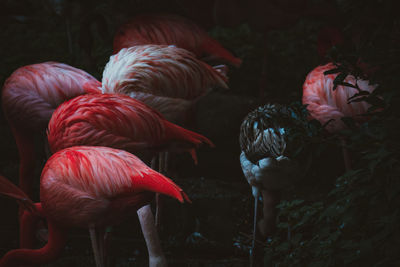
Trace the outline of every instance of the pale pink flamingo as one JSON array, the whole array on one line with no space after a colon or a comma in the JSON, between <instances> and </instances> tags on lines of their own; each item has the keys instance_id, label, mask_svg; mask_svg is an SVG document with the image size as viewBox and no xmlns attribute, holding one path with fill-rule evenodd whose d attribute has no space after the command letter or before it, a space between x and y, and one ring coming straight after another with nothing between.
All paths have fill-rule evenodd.
<instances>
[{"instance_id":1,"label":"pale pink flamingo","mask_svg":"<svg viewBox=\"0 0 400 267\"><path fill-rule=\"evenodd\" d=\"M36 156L34 144L34 137L35 133L44 134L48 122L53 112L57 107L61 103L76 96L89 93L102 93L98 88L102 85L93 77L84 71L65 64L54 62L46 62L22 67L13 72L11 76L7 79L3 87L2 94L2 104L4 112L15 138L19 153L20 158L19 183L20 188L29 195L31 195L34 170Z\"/></svg>"},{"instance_id":2,"label":"pale pink flamingo","mask_svg":"<svg viewBox=\"0 0 400 267\"><path fill-rule=\"evenodd\" d=\"M222 73L196 58L192 53L184 49L173 46L159 45L141 45L122 49L116 54L111 56L103 72L102 85L102 89L103 93L118 93L128 95L145 103L149 106L159 111L167 120L175 122L182 122L186 121L190 110L196 102L201 97L205 95L214 87L228 88L226 84L227 79ZM160 172L165 172L167 166L168 152L159 156ZM157 225L159 221L156 216Z\"/></svg>"},{"instance_id":3,"label":"pale pink flamingo","mask_svg":"<svg viewBox=\"0 0 400 267\"><path fill-rule=\"evenodd\" d=\"M174 122L183 121L189 108L201 97L207 94L212 88L216 87L227 88L226 82L227 78L217 70L199 60L191 53L184 49L172 46L160 45L143 45L120 50L118 54L112 55L103 72L102 85L102 89L103 93L118 93L128 95L145 103L151 107L157 110L169 120Z\"/></svg>"},{"instance_id":4,"label":"pale pink flamingo","mask_svg":"<svg viewBox=\"0 0 400 267\"><path fill-rule=\"evenodd\" d=\"M334 81L338 74L324 74L324 72L337 68L332 62L318 67L308 74L303 85L303 94L302 101L307 107L311 118L316 119L323 125L327 123L326 130L331 133L336 133L346 128L346 126L341 118L346 117L350 117L359 123L366 120L365 114L371 105L364 101L349 103L349 98L360 92L357 89L349 86L339 85L333 91ZM376 86L371 84L366 80L356 79L353 75L348 75L343 82L356 86L357 85L361 91L372 93ZM348 171L351 168L350 159L346 150L343 150L344 156L345 166ZM342 144L345 148L344 138Z\"/></svg>"},{"instance_id":5,"label":"pale pink flamingo","mask_svg":"<svg viewBox=\"0 0 400 267\"><path fill-rule=\"evenodd\" d=\"M202 144L214 145L207 138L188 130L182 128L164 119L161 114L143 103L128 96L117 94L96 94L79 96L60 105L55 111L49 123L47 132L50 148L53 153L68 147L83 145L96 146L106 146L125 150L135 154L144 154L150 155L162 151L189 151L196 161L195 148ZM166 266L166 260L162 252L150 205L147 205L138 210L138 215L149 253L150 266Z\"/></svg>"},{"instance_id":6,"label":"pale pink flamingo","mask_svg":"<svg viewBox=\"0 0 400 267\"><path fill-rule=\"evenodd\" d=\"M162 45L173 45L187 50L195 54L197 58L220 59L239 68L242 60L236 57L222 46L218 41L210 37L207 32L194 22L181 16L169 14L146 14L136 16L121 26L117 31L114 37L113 48L114 54L119 52L123 48L127 48L138 45L147 45L151 44Z\"/></svg>"},{"instance_id":7,"label":"pale pink flamingo","mask_svg":"<svg viewBox=\"0 0 400 267\"><path fill-rule=\"evenodd\" d=\"M66 244L67 230L73 227L88 228L94 233L96 228L102 228L120 222L129 210L136 210L150 202L156 193L165 194L182 202L190 200L181 189L169 179L148 167L135 156L125 151L104 147L89 147L81 146L62 150L54 154L47 162L42 172L40 184L40 203L35 204L20 190L6 179L0 176L0 193L23 202L25 206L29 208L29 213L34 212L31 217L38 217L37 213L46 218L48 223L49 233L48 243L41 249L18 249L10 251L1 258L0 267L11 267L21 265L44 264L55 261ZM101 239L92 242L95 251L101 253ZM102 255L96 255L96 261ZM101 266L98 260L96 266Z\"/></svg>"}]
</instances>

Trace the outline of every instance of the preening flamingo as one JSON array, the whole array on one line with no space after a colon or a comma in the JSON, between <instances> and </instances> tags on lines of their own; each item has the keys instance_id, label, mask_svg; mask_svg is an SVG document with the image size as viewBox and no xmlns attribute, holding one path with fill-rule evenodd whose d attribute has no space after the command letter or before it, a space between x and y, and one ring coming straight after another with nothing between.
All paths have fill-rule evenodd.
<instances>
[{"instance_id":1,"label":"preening flamingo","mask_svg":"<svg viewBox=\"0 0 400 267\"><path fill-rule=\"evenodd\" d=\"M370 106L366 101L354 102L348 103L348 99L358 93L359 91L355 88L347 86L339 85L333 91L334 81L338 74L329 74L325 75L323 72L337 68L332 62L318 67L317 67L308 74L303 85L303 93L302 102L306 105L311 117L321 122L321 124L326 124L326 130L331 133L336 133L346 128L344 123L340 118L347 117L352 117L355 121L359 123L366 120L365 114ZM356 79L353 75L348 75L344 80L345 83L356 85L360 88L360 90L372 93L376 86L377 85L370 85L368 80ZM350 160L346 150L343 150L346 170L351 168Z\"/></svg>"},{"instance_id":2,"label":"preening flamingo","mask_svg":"<svg viewBox=\"0 0 400 267\"><path fill-rule=\"evenodd\" d=\"M32 182L34 171L35 160L34 133L44 134L48 122L53 112L59 104L76 96L89 93L99 93L100 82L84 71L65 64L54 62L46 62L42 63L24 66L14 71L4 84L2 92L2 104L5 115L9 123L18 147L20 159L19 183L22 190L31 196Z\"/></svg>"},{"instance_id":3,"label":"preening flamingo","mask_svg":"<svg viewBox=\"0 0 400 267\"><path fill-rule=\"evenodd\" d=\"M118 54L112 55L103 72L102 85L102 89L103 93L119 93L128 95L145 103L151 107L157 110L169 120L174 122L184 120L188 109L193 105L195 101L209 92L212 88L217 87L227 88L226 82L227 80L221 73L205 63L195 58L193 54L184 49L172 46L158 45L143 45L120 50Z\"/></svg>"},{"instance_id":4,"label":"preening flamingo","mask_svg":"<svg viewBox=\"0 0 400 267\"><path fill-rule=\"evenodd\" d=\"M288 137L298 124L302 127L293 115L294 111L284 106L278 105L267 104L256 109L248 114L242 123L240 130L240 146L242 151L240 157L241 166L245 177L252 188L252 192L254 199L254 219L253 240L250 257L250 265L254 267L255 261L255 248L256 232L260 233L262 238L265 238L272 234L275 227L275 222L276 214L275 207L279 201L280 191L302 177L306 168L307 164L300 164L298 160L293 158L293 150L297 148ZM257 216L258 202L261 195L263 203L263 219L257 223Z\"/></svg>"},{"instance_id":5,"label":"preening flamingo","mask_svg":"<svg viewBox=\"0 0 400 267\"><path fill-rule=\"evenodd\" d=\"M55 111L49 123L47 132L50 148L53 153L68 147L81 145L104 146L122 149L136 154L146 152L153 153L167 150L184 151L190 152L196 161L195 149L202 144L213 146L212 142L205 137L201 135L185 129L166 120L160 113L141 102L128 96L120 94L94 94L92 95L82 95L61 104Z\"/></svg>"},{"instance_id":6,"label":"preening flamingo","mask_svg":"<svg viewBox=\"0 0 400 267\"><path fill-rule=\"evenodd\" d=\"M195 148L203 144L213 145L207 138L169 122L159 113L143 103L128 96L117 94L96 94L79 96L60 105L53 114L48 126L48 140L52 153L68 147L83 145L111 147L121 149L137 154L147 153L149 155L162 151L170 150L175 151L189 151L196 160ZM162 252L150 206L150 204L138 210L138 215L149 253L150 266L160 266L161 262L166 265L166 260Z\"/></svg>"},{"instance_id":7,"label":"preening flamingo","mask_svg":"<svg viewBox=\"0 0 400 267\"><path fill-rule=\"evenodd\" d=\"M62 150L54 154L47 162L42 172L40 184L40 196L41 202L35 205L29 200L24 202L26 206L45 217L48 221L49 231L48 243L42 249L18 249L8 252L0 261L0 267L11 267L21 265L45 264L55 260L65 246L68 228L76 227L93 229L108 226L119 222L129 210L135 210L149 203L154 196L155 192L168 195L182 202L189 200L185 193L169 179L148 167L135 156L125 151L104 147L87 147L81 146ZM26 195L6 179L0 176L0 193L21 200L26 199ZM93 246L102 247L95 242Z\"/></svg>"},{"instance_id":8,"label":"preening flamingo","mask_svg":"<svg viewBox=\"0 0 400 267\"><path fill-rule=\"evenodd\" d=\"M173 45L187 50L195 54L197 58L209 57L213 59L218 59L235 66L239 67L242 60L236 57L222 46L218 41L210 37L207 32L191 20L176 15L168 14L146 14L144 15L138 15L121 26L117 31L114 37L113 48L114 54L118 53L123 48L127 48L138 45L147 45L151 44L162 45Z\"/></svg>"},{"instance_id":9,"label":"preening flamingo","mask_svg":"<svg viewBox=\"0 0 400 267\"><path fill-rule=\"evenodd\" d=\"M188 116L188 112L197 100L209 92L212 88L217 87L227 88L226 82L227 78L218 71L205 63L199 60L190 52L184 49L173 46L159 45L142 45L123 49L111 57L103 72L102 89L103 93L119 93L128 95L145 103L151 107L159 111L168 120L177 123L186 121ZM160 172L165 172L167 167L168 153L159 156ZM157 225L159 221L157 218Z\"/></svg>"}]
</instances>

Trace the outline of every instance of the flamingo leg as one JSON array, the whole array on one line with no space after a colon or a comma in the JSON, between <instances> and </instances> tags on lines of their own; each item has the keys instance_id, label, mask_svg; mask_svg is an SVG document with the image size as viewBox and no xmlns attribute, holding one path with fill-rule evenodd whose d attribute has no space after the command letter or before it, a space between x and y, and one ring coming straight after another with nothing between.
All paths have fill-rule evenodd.
<instances>
[{"instance_id":1,"label":"flamingo leg","mask_svg":"<svg viewBox=\"0 0 400 267\"><path fill-rule=\"evenodd\" d=\"M156 170L157 160L157 156L154 156L151 161L151 168L154 170Z\"/></svg>"},{"instance_id":2,"label":"flamingo leg","mask_svg":"<svg viewBox=\"0 0 400 267\"><path fill-rule=\"evenodd\" d=\"M34 177L35 163L36 156L35 151L33 134L29 135L20 130L17 129L13 126L11 126L11 129L15 138L19 154L20 159L19 174L19 186L29 197L33 198L32 186ZM22 214L22 210L20 208L20 215Z\"/></svg>"},{"instance_id":3,"label":"flamingo leg","mask_svg":"<svg viewBox=\"0 0 400 267\"><path fill-rule=\"evenodd\" d=\"M107 238L105 233L105 229L103 228L97 228L97 236L99 248L99 255L101 260L104 267L106 266L106 247L105 249L106 242L106 238Z\"/></svg>"},{"instance_id":4,"label":"flamingo leg","mask_svg":"<svg viewBox=\"0 0 400 267\"><path fill-rule=\"evenodd\" d=\"M160 243L159 237L157 231L154 221L153 213L152 213L150 205L146 205L137 211L138 216L142 230L143 235L147 246L149 257L149 267L163 267L167 266L167 262L162 250Z\"/></svg>"},{"instance_id":5,"label":"flamingo leg","mask_svg":"<svg viewBox=\"0 0 400 267\"><path fill-rule=\"evenodd\" d=\"M254 267L255 265L255 251L257 234L258 208L258 201L260 194L259 190L257 188L256 190L256 194L254 198L254 218L253 233L253 237L251 249L250 254L250 267Z\"/></svg>"},{"instance_id":6,"label":"flamingo leg","mask_svg":"<svg viewBox=\"0 0 400 267\"><path fill-rule=\"evenodd\" d=\"M159 229L160 225L161 217L162 203L160 194L157 193L156 196L156 209L155 224L157 229ZM168 153L169 152L162 152L160 153L159 154L159 169L158 171L163 174L166 174L167 167Z\"/></svg>"},{"instance_id":7,"label":"flamingo leg","mask_svg":"<svg viewBox=\"0 0 400 267\"><path fill-rule=\"evenodd\" d=\"M164 170L163 170L165 175L167 175L168 171L168 166L169 168L168 164L169 160L170 156L169 158L170 153L167 151L168 152L164 152Z\"/></svg>"},{"instance_id":8,"label":"flamingo leg","mask_svg":"<svg viewBox=\"0 0 400 267\"><path fill-rule=\"evenodd\" d=\"M103 260L102 261L99 245L100 245L96 231L96 227L93 224L89 226L89 228L90 236L95 259L96 267L104 267Z\"/></svg>"}]
</instances>

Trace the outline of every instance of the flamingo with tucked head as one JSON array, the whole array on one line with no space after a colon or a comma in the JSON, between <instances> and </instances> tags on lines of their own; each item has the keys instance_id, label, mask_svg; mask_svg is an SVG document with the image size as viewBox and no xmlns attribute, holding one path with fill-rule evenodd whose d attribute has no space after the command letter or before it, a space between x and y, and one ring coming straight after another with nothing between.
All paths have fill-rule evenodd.
<instances>
[{"instance_id":1,"label":"flamingo with tucked head","mask_svg":"<svg viewBox=\"0 0 400 267\"><path fill-rule=\"evenodd\" d=\"M45 130L52 114L58 105L71 98L88 93L102 93L99 89L101 86L100 82L84 71L65 64L54 62L46 62L42 63L24 66L14 71L4 84L2 92L2 104L4 113L14 135L20 156L19 185L22 190L32 197L32 181L34 174L34 169L36 156L34 142L34 134L37 133L44 135Z\"/></svg>"},{"instance_id":2,"label":"flamingo with tucked head","mask_svg":"<svg viewBox=\"0 0 400 267\"><path fill-rule=\"evenodd\" d=\"M319 120L323 125L327 123L326 130L331 133L337 133L347 127L341 119L342 117L352 117L356 122L360 123L366 120L366 117L362 115L366 113L371 105L364 101L348 103L349 98L360 92L357 89L349 86L338 85L334 91L334 81L338 74L326 74L324 72L337 68L333 63L329 63L317 67L308 74L303 85L303 91L302 102L306 105L311 118ZM354 86L358 86L361 91L372 93L377 85L372 85L366 80L356 79L353 75L349 75L342 81ZM351 165L350 158L346 149L345 139L342 139L343 156L346 170L351 170Z\"/></svg>"},{"instance_id":3,"label":"flamingo with tucked head","mask_svg":"<svg viewBox=\"0 0 400 267\"><path fill-rule=\"evenodd\" d=\"M217 59L233 65L239 67L242 61L226 49L216 40L210 37L206 31L192 21L181 16L169 14L146 14L136 16L121 26L117 31L114 37L113 48L114 54L118 53L123 48L128 48L133 46L154 44L157 45L173 45L187 50L195 54L197 58L201 58L208 57L208 59Z\"/></svg>"},{"instance_id":4,"label":"flamingo with tucked head","mask_svg":"<svg viewBox=\"0 0 400 267\"><path fill-rule=\"evenodd\" d=\"M169 179L148 167L135 156L125 151L104 147L88 147L83 146L64 149L54 154L47 162L42 172L40 184L40 203L35 204L18 188L6 179L0 176L0 194L15 198L29 208L27 212L33 217L43 216L47 219L49 230L48 243L41 249L18 249L10 251L1 258L0 267L9 267L21 265L44 264L55 261L66 244L67 229L74 227L89 228L95 237L95 229L103 228L119 222L129 210L136 210L150 202L154 197L154 193L165 194L182 202L190 200L181 189ZM101 238L92 242L95 251L101 252ZM98 260L102 255L96 255L97 266L102 266Z\"/></svg>"},{"instance_id":5,"label":"flamingo with tucked head","mask_svg":"<svg viewBox=\"0 0 400 267\"><path fill-rule=\"evenodd\" d=\"M173 46L159 45L142 45L120 50L117 54L111 56L103 71L102 86L103 93L116 93L125 94L140 101L157 110L169 120L175 122L179 122L184 121L188 111L199 98L207 94L214 87L227 88L227 78L216 69L199 60L191 53L184 49Z\"/></svg>"},{"instance_id":6,"label":"flamingo with tucked head","mask_svg":"<svg viewBox=\"0 0 400 267\"><path fill-rule=\"evenodd\" d=\"M128 96L117 94L96 94L79 96L60 105L53 114L48 126L48 140L52 153L68 147L83 145L112 147L125 150L135 154L145 154L150 155L162 151L189 151L197 162L195 149L202 144L214 145L208 139L198 134L180 127L164 119L160 113L141 102ZM138 215L149 253L150 266L166 266L166 260L161 248L150 205L147 205L138 210Z\"/></svg>"}]
</instances>

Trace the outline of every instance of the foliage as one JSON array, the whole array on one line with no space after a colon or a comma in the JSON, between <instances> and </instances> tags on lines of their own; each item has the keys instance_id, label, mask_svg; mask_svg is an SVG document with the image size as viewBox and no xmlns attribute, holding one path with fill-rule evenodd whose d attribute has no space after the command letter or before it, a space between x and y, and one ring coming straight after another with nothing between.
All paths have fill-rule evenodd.
<instances>
[{"instance_id":1,"label":"foliage","mask_svg":"<svg viewBox=\"0 0 400 267\"><path fill-rule=\"evenodd\" d=\"M379 86L373 94L367 94L361 91L348 101L367 101L371 106L367 115L370 120L358 126L349 118L342 119L350 127L339 134L346 137L348 147L353 155L353 169L338 177L328 195L322 194L311 201L305 196L279 204L278 229L277 233L266 245L265 266L392 266L400 264L399 248L400 232L398 227L400 220L400 169L399 165L400 142L399 93L400 76L398 75L400 56L398 37L391 34L398 33L398 21L387 9L389 1L371 1L352 1L351 5L343 5L344 12L350 14L347 29L352 34L368 21L363 15L376 12L378 18L371 18L377 24L370 25L369 31L362 31L354 47L340 47L330 52L331 58L335 60L337 68L330 73L340 73L334 83L345 85L342 80L349 74L361 79L368 79Z\"/></svg>"}]
</instances>

